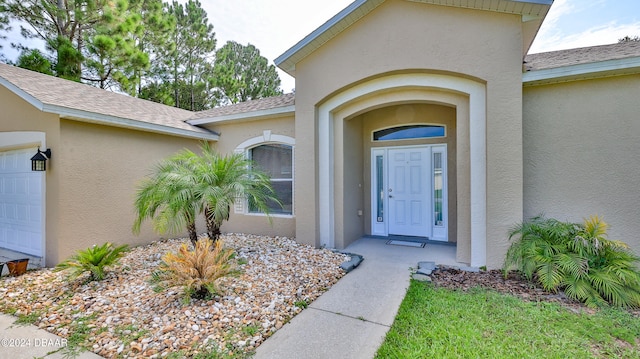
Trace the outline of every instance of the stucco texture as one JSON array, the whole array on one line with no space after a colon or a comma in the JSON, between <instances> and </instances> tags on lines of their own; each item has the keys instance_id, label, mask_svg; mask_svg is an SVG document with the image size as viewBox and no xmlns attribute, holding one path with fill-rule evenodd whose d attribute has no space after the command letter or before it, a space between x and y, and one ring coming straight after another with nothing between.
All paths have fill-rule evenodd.
<instances>
[{"instance_id":1,"label":"stucco texture","mask_svg":"<svg viewBox=\"0 0 640 359\"><path fill-rule=\"evenodd\" d=\"M311 209L297 214L296 229L299 241L319 246L319 213L317 208L318 198L328 194L319 192L318 176L323 169L319 168L317 153L318 143L317 110L324 102L337 97L344 91L361 83L396 73L416 73L445 74L452 77L470 79L486 86L487 151L486 236L486 265L495 268L502 264L508 245L505 234L511 226L522 219L522 89L521 84L522 24L520 16L430 5L404 1L392 0L384 3L300 62L296 64L296 126L297 140L296 163L296 181L306 183L305 188L296 187L296 201ZM469 261L468 253L463 250L458 252L458 261ZM470 240L462 237L469 232L457 230L457 243ZM459 198L469 196L464 185L457 188ZM429 89L406 89L390 89L388 93ZM384 94L380 94L377 108L385 105ZM339 216L335 216L336 229L341 229ZM337 198L335 208L339 208L341 198ZM458 151L458 158L467 154ZM337 184L343 179L335 178Z\"/></svg>"},{"instance_id":2,"label":"stucco texture","mask_svg":"<svg viewBox=\"0 0 640 359\"><path fill-rule=\"evenodd\" d=\"M223 154L234 153L242 143L249 140L258 138L262 141L258 144L273 143L278 143L270 138L264 139L265 130L275 138L275 135L285 136L295 138L295 127L293 114L274 118L251 121L207 125L208 128L220 134L220 139L215 145L217 151ZM270 220L260 214L249 214L244 210L239 213L232 211L229 221L224 223L221 229L223 232L236 233L249 233L274 236L296 237L295 224L296 207L293 215L272 215ZM294 188L298 183L294 176Z\"/></svg>"},{"instance_id":3,"label":"stucco texture","mask_svg":"<svg viewBox=\"0 0 640 359\"><path fill-rule=\"evenodd\" d=\"M150 223L145 223L139 235L132 235L132 227L135 216L134 203L136 190L141 180L153 172L153 166L163 159L184 148L189 148L197 152L200 143L196 140L60 119L60 145L51 149L56 152L51 162L60 175L60 180L56 187L47 186L47 193L57 193L58 229L54 236L47 238L47 264L52 265L66 258L77 250L108 242L119 244L126 243L133 246L147 243L169 235L162 236L153 232ZM205 232L201 222L199 230Z\"/></svg>"},{"instance_id":4,"label":"stucco texture","mask_svg":"<svg viewBox=\"0 0 640 359\"><path fill-rule=\"evenodd\" d=\"M524 88L524 213L526 218L541 214L558 219L579 222L592 215L600 215L610 225L609 238L624 241L630 245L636 253L640 253L640 224L638 220L638 204L640 200L640 161L638 156L640 145L637 135L640 131L638 91L640 87L640 77L633 75Z\"/></svg>"},{"instance_id":5,"label":"stucco texture","mask_svg":"<svg viewBox=\"0 0 640 359\"><path fill-rule=\"evenodd\" d=\"M52 157L56 156L55 152L60 146L60 122L57 115L45 113L40 111L4 87L0 87L0 108L2 108L2 116L0 116L0 132L11 135L16 132L39 132L44 133L46 144L53 152ZM45 176L46 189L45 196L45 228L44 235L47 241L57 237L60 216L59 207L59 194L57 190L63 173L52 159L47 165L47 170ZM0 150L9 150L24 146L31 147L35 143L25 143L17 147L13 146L9 147L0 145ZM50 255L48 241L45 245L45 256ZM47 261L48 265L58 263ZM38 143L34 145L40 146L42 144Z\"/></svg>"}]
</instances>

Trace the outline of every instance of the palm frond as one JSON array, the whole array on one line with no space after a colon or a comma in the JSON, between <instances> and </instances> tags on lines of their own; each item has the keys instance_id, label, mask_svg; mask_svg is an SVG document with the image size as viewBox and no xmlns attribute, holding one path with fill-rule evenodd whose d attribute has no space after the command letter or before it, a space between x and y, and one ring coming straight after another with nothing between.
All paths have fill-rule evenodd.
<instances>
[{"instance_id":1,"label":"palm frond","mask_svg":"<svg viewBox=\"0 0 640 359\"><path fill-rule=\"evenodd\" d=\"M536 280L548 291L564 290L569 298L581 301L590 306L600 306L608 304L625 307L631 306L636 307L640 305L640 273L637 268L640 258L630 251L624 242L608 240L606 234L608 226L599 216L592 216L580 224L559 221L538 216L517 225L509 232L509 238L514 241L507 252L503 269L505 276L509 268L516 268L529 280Z\"/></svg>"},{"instance_id":2,"label":"palm frond","mask_svg":"<svg viewBox=\"0 0 640 359\"><path fill-rule=\"evenodd\" d=\"M218 279L239 274L231 259L235 253L231 250L224 247L223 242L219 240L214 243L209 238L202 238L197 241L193 250L189 250L186 244L182 245L176 253L169 252L163 256L163 262L158 271L155 272L150 280L154 286L158 290L174 287L182 287L183 293L183 301L188 302L192 297L201 299L205 297L218 294L220 290L217 283Z\"/></svg>"},{"instance_id":3,"label":"palm frond","mask_svg":"<svg viewBox=\"0 0 640 359\"><path fill-rule=\"evenodd\" d=\"M90 273L89 280L103 280L106 274L106 267L118 264L119 260L128 250L128 245L125 244L115 247L111 243L107 242L100 246L94 246L84 250L80 250L66 260L57 265L55 271L67 271L67 280L73 280L85 273Z\"/></svg>"}]
</instances>

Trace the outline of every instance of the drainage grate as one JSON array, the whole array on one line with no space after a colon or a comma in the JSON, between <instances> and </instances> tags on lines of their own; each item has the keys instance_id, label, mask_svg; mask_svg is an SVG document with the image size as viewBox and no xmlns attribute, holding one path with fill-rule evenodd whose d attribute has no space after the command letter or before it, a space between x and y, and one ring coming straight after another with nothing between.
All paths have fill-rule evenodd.
<instances>
[{"instance_id":1,"label":"drainage grate","mask_svg":"<svg viewBox=\"0 0 640 359\"><path fill-rule=\"evenodd\" d=\"M397 240L390 240L386 242L386 244L391 245L405 246L409 247L424 248L425 244L425 243L414 242Z\"/></svg>"}]
</instances>

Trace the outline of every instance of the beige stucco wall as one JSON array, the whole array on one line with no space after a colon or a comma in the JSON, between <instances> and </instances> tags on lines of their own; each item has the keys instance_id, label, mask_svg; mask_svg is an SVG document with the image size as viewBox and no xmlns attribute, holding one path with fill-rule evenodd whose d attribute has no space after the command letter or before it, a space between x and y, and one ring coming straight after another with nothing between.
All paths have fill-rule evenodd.
<instances>
[{"instance_id":1,"label":"beige stucco wall","mask_svg":"<svg viewBox=\"0 0 640 359\"><path fill-rule=\"evenodd\" d=\"M299 241L319 245L319 213L317 209L318 197L326 194L319 193L317 151L317 108L326 100L335 97L353 85L391 73L441 73L486 83L487 153L487 232L487 265L494 268L501 265L508 246L506 235L508 228L522 219L522 119L521 81L522 25L520 17L513 15L429 5L399 0L389 0L296 65L296 124L297 140L296 163L296 181L306 183L305 188L296 188L296 202L305 204L309 210L296 216L296 230ZM466 261L467 255L459 252L458 261ZM458 242L462 242L465 231L458 231ZM458 186L458 196L464 196L464 186Z\"/></svg>"},{"instance_id":2,"label":"beige stucco wall","mask_svg":"<svg viewBox=\"0 0 640 359\"><path fill-rule=\"evenodd\" d=\"M78 249L83 249L95 244L99 245L107 241L120 244L139 245L171 235L159 235L152 231L150 222L145 223L139 235L133 235L131 229L135 217L133 204L137 187L142 179L153 172L153 166L163 159L184 148L188 148L197 152L200 143L196 140L61 119L60 124L60 146L52 147L54 154L52 161L61 177L57 189L47 187L47 193L56 192L58 196L57 214L59 222L57 237L48 239L47 250L47 264L52 265L66 258ZM203 224L199 223L198 232L205 232Z\"/></svg>"},{"instance_id":3,"label":"beige stucco wall","mask_svg":"<svg viewBox=\"0 0 640 359\"><path fill-rule=\"evenodd\" d=\"M295 138L295 127L293 114L288 114L279 117L254 121L234 122L209 125L208 128L220 134L220 138L215 147L221 154L232 153L245 141L256 138L264 138L266 130L271 136L280 135ZM295 223L296 209L294 204L293 216L283 215L271 215L271 222L263 215L257 214L231 213L230 218L221 228L223 232L248 233L275 236L295 237ZM294 188L299 184L294 176ZM276 142L272 140L266 142Z\"/></svg>"},{"instance_id":4,"label":"beige stucco wall","mask_svg":"<svg viewBox=\"0 0 640 359\"><path fill-rule=\"evenodd\" d=\"M0 87L0 107L2 111L0 118L0 132L8 133L13 132L32 131L45 133L46 146L52 149L52 160L48 161L45 181L46 185L45 202L46 207L45 224L45 257L49 258L53 252L49 243L58 237L60 212L59 211L59 193L58 189L63 172L53 159L57 155L56 151L60 148L60 122L57 115L45 113L38 110L30 104L4 87ZM17 148L4 147L0 143L0 150L9 150ZM27 146L32 147L33 143Z\"/></svg>"},{"instance_id":5,"label":"beige stucco wall","mask_svg":"<svg viewBox=\"0 0 640 359\"><path fill-rule=\"evenodd\" d=\"M610 224L609 238L626 241L636 252L640 254L640 225L638 221L638 205L640 201L640 142L637 134L640 133L640 103L637 98L640 87L640 77L633 75L524 88L524 213L526 218L542 213L549 217L580 222L591 215L599 215Z\"/></svg>"}]
</instances>

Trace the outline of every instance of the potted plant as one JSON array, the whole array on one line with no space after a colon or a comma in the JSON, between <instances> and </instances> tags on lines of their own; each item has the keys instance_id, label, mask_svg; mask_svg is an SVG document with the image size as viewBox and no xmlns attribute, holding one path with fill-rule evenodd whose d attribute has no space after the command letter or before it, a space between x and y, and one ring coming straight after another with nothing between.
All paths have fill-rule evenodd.
<instances>
[{"instance_id":1,"label":"potted plant","mask_svg":"<svg viewBox=\"0 0 640 359\"><path fill-rule=\"evenodd\" d=\"M26 273L29 259L27 258L22 258L24 259L20 259L8 261L7 260L6 264L9 271L9 275L12 276L19 276L25 273Z\"/></svg>"}]
</instances>

